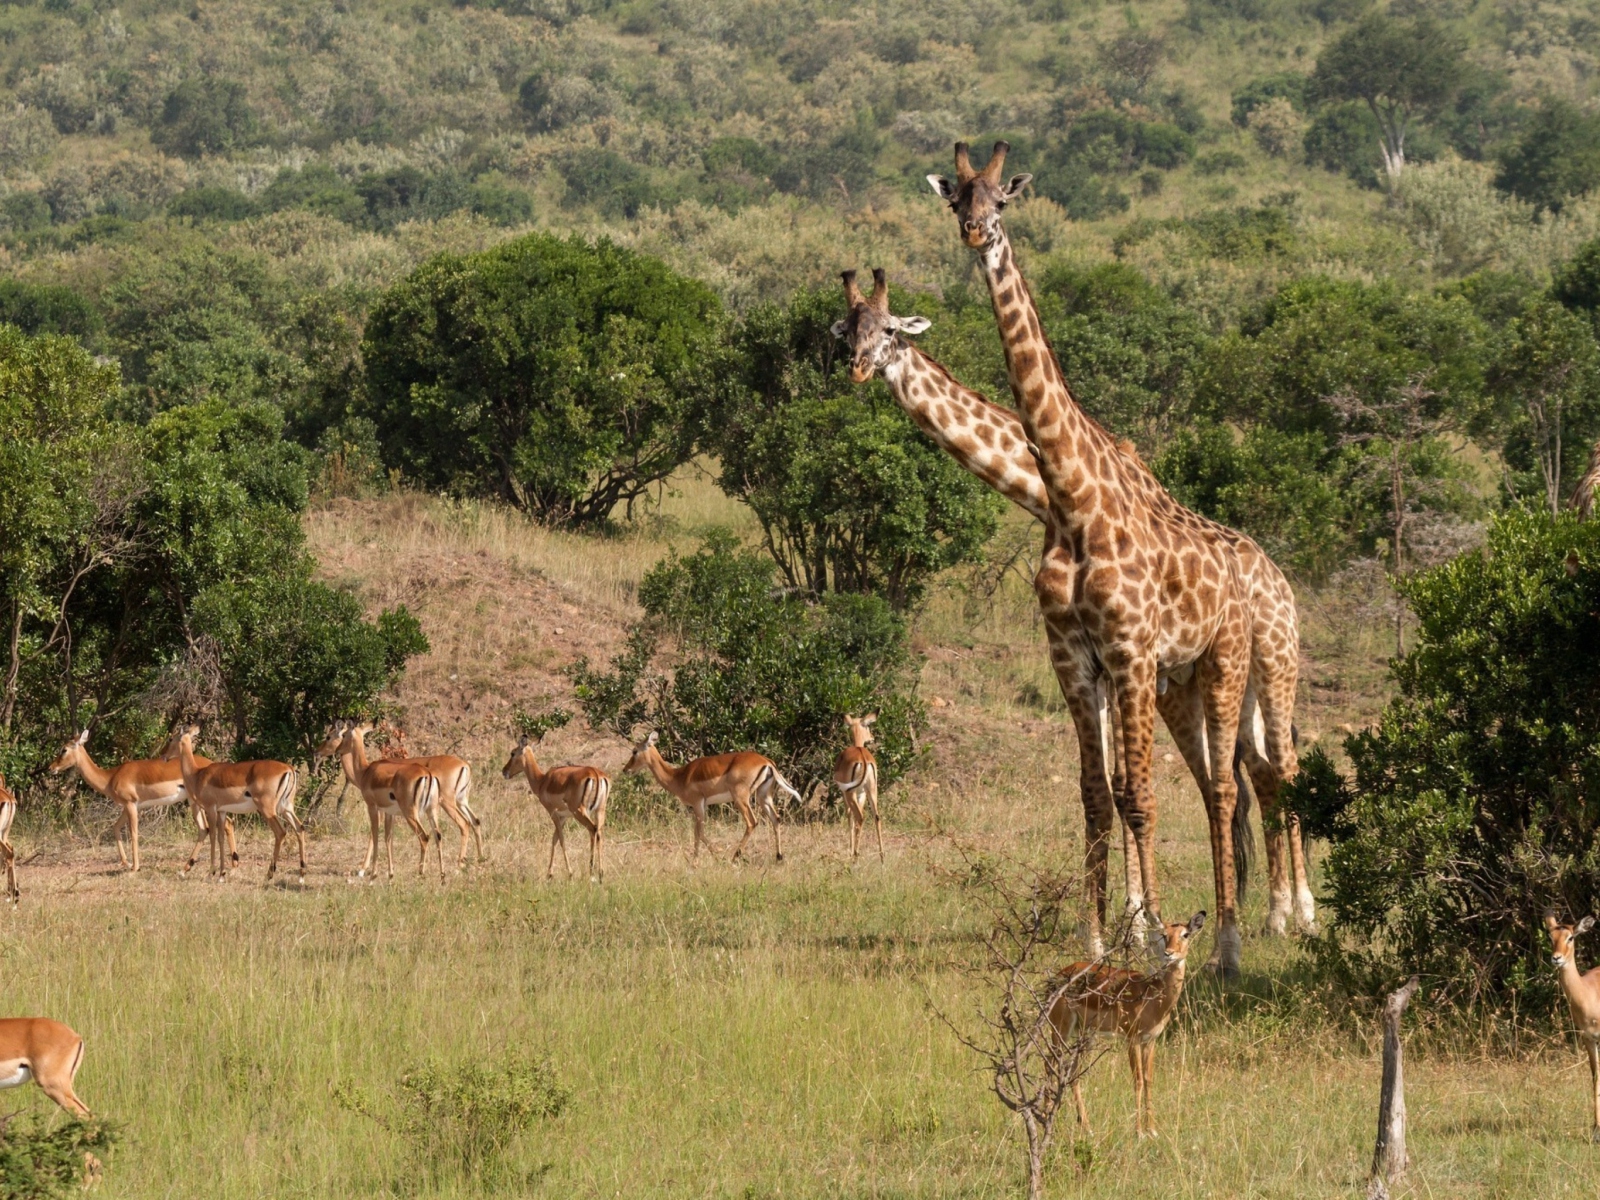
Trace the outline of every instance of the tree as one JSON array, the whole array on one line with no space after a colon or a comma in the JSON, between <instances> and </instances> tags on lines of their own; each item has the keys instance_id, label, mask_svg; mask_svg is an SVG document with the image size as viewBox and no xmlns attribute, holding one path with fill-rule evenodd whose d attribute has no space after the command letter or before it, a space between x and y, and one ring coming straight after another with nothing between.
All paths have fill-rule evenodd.
<instances>
[{"instance_id":1,"label":"tree","mask_svg":"<svg viewBox=\"0 0 1600 1200\"><path fill-rule=\"evenodd\" d=\"M646 726L659 732L661 753L674 760L749 748L769 756L804 794L828 779L841 741L844 713L877 712L875 753L883 786L901 777L914 760L916 734L926 719L915 694L917 667L904 622L879 597L833 594L815 604L775 586L775 565L762 553L740 547L730 533L710 534L696 554L670 557L646 574L638 592L646 617L630 631L627 647L604 672L581 660L571 671L577 695L591 726L631 738ZM677 650L670 674L651 672L671 638Z\"/></svg>"},{"instance_id":2,"label":"tree","mask_svg":"<svg viewBox=\"0 0 1600 1200\"><path fill-rule=\"evenodd\" d=\"M1566 101L1551 99L1546 101L1518 139L1507 146L1500 154L1495 186L1543 209L1559 212L1568 199L1592 191L1600 182L1600 115L1585 113Z\"/></svg>"},{"instance_id":3,"label":"tree","mask_svg":"<svg viewBox=\"0 0 1600 1200\"><path fill-rule=\"evenodd\" d=\"M1406 137L1417 119L1435 114L1451 102L1462 83L1465 42L1428 17L1401 21L1383 14L1370 15L1321 54L1313 78L1313 88L1324 100L1364 102L1380 125L1383 166L1391 187L1404 170Z\"/></svg>"},{"instance_id":4,"label":"tree","mask_svg":"<svg viewBox=\"0 0 1600 1200\"><path fill-rule=\"evenodd\" d=\"M900 610L918 601L934 574L954 564L976 560L997 526L1001 503L922 434L876 382L864 388L850 384L829 326L843 314L836 288L797 295L787 307L765 306L752 312L738 334L743 386L715 421L722 490L748 503L761 521L766 545L790 586L817 594L832 591L880 594Z\"/></svg>"},{"instance_id":5,"label":"tree","mask_svg":"<svg viewBox=\"0 0 1600 1200\"><path fill-rule=\"evenodd\" d=\"M1325 969L1350 988L1376 998L1410 970L1437 981L1436 995L1461 1010L1513 1009L1523 1021L1551 1011L1557 992L1539 915L1550 905L1574 913L1592 912L1600 897L1600 539L1600 525L1519 507L1502 514L1490 526L1487 547L1399 583L1419 622L1417 646L1393 668L1399 691L1374 728L1345 739L1354 777L1344 780L1324 753L1309 755L1285 799L1332 842L1326 867L1331 928L1315 947Z\"/></svg>"},{"instance_id":6,"label":"tree","mask_svg":"<svg viewBox=\"0 0 1600 1200\"><path fill-rule=\"evenodd\" d=\"M1552 514L1559 511L1565 495L1563 477L1582 468L1589 448L1600 431L1600 354L1591 324L1550 298L1532 300L1521 316L1511 321L1488 367L1486 397L1475 415L1474 433L1497 444L1509 473L1536 474L1536 487ZM1514 497L1524 490L1523 482L1508 473L1508 489Z\"/></svg>"},{"instance_id":7,"label":"tree","mask_svg":"<svg viewBox=\"0 0 1600 1200\"><path fill-rule=\"evenodd\" d=\"M186 157L220 154L247 147L257 140L258 122L248 102L244 86L238 82L213 76L184 80L165 99L158 122L151 130L152 141L161 148Z\"/></svg>"},{"instance_id":8,"label":"tree","mask_svg":"<svg viewBox=\"0 0 1600 1200\"><path fill-rule=\"evenodd\" d=\"M426 487L501 499L545 522L598 525L620 504L628 508L694 454L700 439L701 415L726 373L721 306L709 288L672 273L664 264L613 245L533 235L472 256L440 255L383 295L369 319L362 352L366 385L364 414L376 422L385 463Z\"/></svg>"},{"instance_id":9,"label":"tree","mask_svg":"<svg viewBox=\"0 0 1600 1200\"><path fill-rule=\"evenodd\" d=\"M0 279L0 323L15 325L26 334L61 334L89 341L103 330L103 320L89 300L71 288L11 279Z\"/></svg>"}]
</instances>

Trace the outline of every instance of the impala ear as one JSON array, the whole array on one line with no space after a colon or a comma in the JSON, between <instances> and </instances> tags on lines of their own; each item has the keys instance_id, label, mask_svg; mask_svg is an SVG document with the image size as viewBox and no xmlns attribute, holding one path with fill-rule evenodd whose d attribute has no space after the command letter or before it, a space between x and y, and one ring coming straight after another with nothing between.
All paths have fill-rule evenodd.
<instances>
[{"instance_id":1,"label":"impala ear","mask_svg":"<svg viewBox=\"0 0 1600 1200\"><path fill-rule=\"evenodd\" d=\"M957 189L955 184L945 177L937 174L930 174L925 177L934 191L943 199L948 202L953 202L956 196Z\"/></svg>"},{"instance_id":2,"label":"impala ear","mask_svg":"<svg viewBox=\"0 0 1600 1200\"><path fill-rule=\"evenodd\" d=\"M1552 908L1545 910L1543 917L1543 922L1548 931L1554 932L1559 926L1556 910Z\"/></svg>"},{"instance_id":3,"label":"impala ear","mask_svg":"<svg viewBox=\"0 0 1600 1200\"><path fill-rule=\"evenodd\" d=\"M659 739L659 735L658 731L652 731L647 737L645 743L646 747L653 747L657 745Z\"/></svg>"},{"instance_id":4,"label":"impala ear","mask_svg":"<svg viewBox=\"0 0 1600 1200\"><path fill-rule=\"evenodd\" d=\"M866 716L861 719L861 723L869 726L875 723L878 718L878 714L874 713Z\"/></svg>"},{"instance_id":5,"label":"impala ear","mask_svg":"<svg viewBox=\"0 0 1600 1200\"><path fill-rule=\"evenodd\" d=\"M77 738L77 744L81 745L85 745L89 736L89 730L85 728L80 731L80 732Z\"/></svg>"},{"instance_id":6,"label":"impala ear","mask_svg":"<svg viewBox=\"0 0 1600 1200\"><path fill-rule=\"evenodd\" d=\"M1200 910L1192 916L1186 927L1189 935L1193 934L1203 927L1207 918L1207 914L1205 910Z\"/></svg>"},{"instance_id":7,"label":"impala ear","mask_svg":"<svg viewBox=\"0 0 1600 1200\"><path fill-rule=\"evenodd\" d=\"M1595 925L1595 918L1591 915L1583 918L1578 924L1576 928L1576 934L1582 934L1586 933Z\"/></svg>"},{"instance_id":8,"label":"impala ear","mask_svg":"<svg viewBox=\"0 0 1600 1200\"><path fill-rule=\"evenodd\" d=\"M832 324L830 330L833 336L837 339L843 340L848 330L848 322L844 318Z\"/></svg>"}]
</instances>

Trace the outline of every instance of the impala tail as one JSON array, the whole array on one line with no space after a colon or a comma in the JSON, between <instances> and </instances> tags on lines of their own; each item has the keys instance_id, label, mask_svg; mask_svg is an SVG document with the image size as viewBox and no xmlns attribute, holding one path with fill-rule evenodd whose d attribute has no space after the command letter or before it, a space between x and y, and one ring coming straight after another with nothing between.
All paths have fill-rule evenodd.
<instances>
[{"instance_id":1,"label":"impala tail","mask_svg":"<svg viewBox=\"0 0 1600 1200\"><path fill-rule=\"evenodd\" d=\"M277 802L278 811L288 818L291 827L298 826L298 817L294 810L298 789L298 774L291 768L281 779L278 791Z\"/></svg>"},{"instance_id":2,"label":"impala tail","mask_svg":"<svg viewBox=\"0 0 1600 1200\"><path fill-rule=\"evenodd\" d=\"M585 811L591 820L595 819L597 814L606 803L608 798L610 782L607 778L602 777L586 781L585 792L589 793L587 801L583 805Z\"/></svg>"},{"instance_id":3,"label":"impala tail","mask_svg":"<svg viewBox=\"0 0 1600 1200\"><path fill-rule=\"evenodd\" d=\"M469 765L461 770L457 780L455 791L455 800L458 811L474 826L481 826L481 820L470 807L471 775L471 770Z\"/></svg>"}]
</instances>

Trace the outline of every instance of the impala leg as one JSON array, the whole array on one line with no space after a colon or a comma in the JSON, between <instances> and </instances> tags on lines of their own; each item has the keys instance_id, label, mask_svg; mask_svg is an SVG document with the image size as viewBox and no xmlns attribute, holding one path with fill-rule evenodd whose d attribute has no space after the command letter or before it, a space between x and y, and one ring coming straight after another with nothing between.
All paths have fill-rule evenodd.
<instances>
[{"instance_id":1,"label":"impala leg","mask_svg":"<svg viewBox=\"0 0 1600 1200\"><path fill-rule=\"evenodd\" d=\"M554 860L558 843L561 837L561 819L552 811L551 816L553 828L550 846L549 857L547 865L547 880L553 879Z\"/></svg>"},{"instance_id":2,"label":"impala leg","mask_svg":"<svg viewBox=\"0 0 1600 1200\"><path fill-rule=\"evenodd\" d=\"M1152 1091L1153 1087L1154 1069L1153 1065L1155 1042L1153 1039L1142 1046L1142 1057L1143 1061L1142 1076L1145 1105L1145 1127L1149 1136L1158 1136L1154 1119Z\"/></svg>"},{"instance_id":3,"label":"impala leg","mask_svg":"<svg viewBox=\"0 0 1600 1200\"><path fill-rule=\"evenodd\" d=\"M1590 1036L1585 1039L1591 1074L1591 1085L1593 1105L1593 1121L1590 1137L1591 1142L1600 1142L1600 1038Z\"/></svg>"},{"instance_id":4,"label":"impala leg","mask_svg":"<svg viewBox=\"0 0 1600 1200\"><path fill-rule=\"evenodd\" d=\"M284 823L277 813L270 816L263 815L274 837L274 843L273 850L266 876L266 881L270 882L274 877L277 869L282 845L287 833Z\"/></svg>"},{"instance_id":5,"label":"impala leg","mask_svg":"<svg viewBox=\"0 0 1600 1200\"><path fill-rule=\"evenodd\" d=\"M180 873L182 877L187 877L197 862L200 847L209 840L210 832L203 809L199 805L191 804L191 813L197 827L199 835L187 864Z\"/></svg>"},{"instance_id":6,"label":"impala leg","mask_svg":"<svg viewBox=\"0 0 1600 1200\"><path fill-rule=\"evenodd\" d=\"M882 823L878 800L878 792L875 771L868 778L868 799L870 803L875 827L876 842L881 864L885 862L882 834Z\"/></svg>"},{"instance_id":7,"label":"impala leg","mask_svg":"<svg viewBox=\"0 0 1600 1200\"><path fill-rule=\"evenodd\" d=\"M854 789L845 793L850 839L850 854L852 861L857 859L860 832L864 823L864 816L861 809L854 796Z\"/></svg>"},{"instance_id":8,"label":"impala leg","mask_svg":"<svg viewBox=\"0 0 1600 1200\"><path fill-rule=\"evenodd\" d=\"M430 809L430 815L433 831L433 839L435 844L438 869L441 885L446 882L445 870L443 860L443 833L438 819L437 804Z\"/></svg>"},{"instance_id":9,"label":"impala leg","mask_svg":"<svg viewBox=\"0 0 1600 1200\"><path fill-rule=\"evenodd\" d=\"M131 869L132 873L137 873L140 868L139 825L139 816L137 803L127 807L126 815L132 862Z\"/></svg>"},{"instance_id":10,"label":"impala leg","mask_svg":"<svg viewBox=\"0 0 1600 1200\"><path fill-rule=\"evenodd\" d=\"M120 864L126 869L130 864L124 845L124 827L128 820L128 814L130 806L123 806L113 823L111 831L116 843Z\"/></svg>"},{"instance_id":11,"label":"impala leg","mask_svg":"<svg viewBox=\"0 0 1600 1200\"><path fill-rule=\"evenodd\" d=\"M1135 1129L1136 1137L1143 1138L1143 1060L1142 1049L1136 1041L1130 1037L1127 1044L1127 1049L1133 1084L1135 1107Z\"/></svg>"},{"instance_id":12,"label":"impala leg","mask_svg":"<svg viewBox=\"0 0 1600 1200\"><path fill-rule=\"evenodd\" d=\"M15 851L8 841L0 840L0 861L4 864L6 880L6 898L15 904L20 898L20 892L17 881L15 862Z\"/></svg>"},{"instance_id":13,"label":"impala leg","mask_svg":"<svg viewBox=\"0 0 1600 1200\"><path fill-rule=\"evenodd\" d=\"M76 1095L73 1086L76 1069L82 1058L82 1042L75 1052L75 1061L67 1067L40 1072L34 1076L46 1095L66 1111L82 1119L89 1119L92 1114Z\"/></svg>"},{"instance_id":14,"label":"impala leg","mask_svg":"<svg viewBox=\"0 0 1600 1200\"><path fill-rule=\"evenodd\" d=\"M222 835L226 841L232 864L236 867L240 861L237 846L234 823L231 816L223 815L221 819L222 825Z\"/></svg>"},{"instance_id":15,"label":"impala leg","mask_svg":"<svg viewBox=\"0 0 1600 1200\"><path fill-rule=\"evenodd\" d=\"M367 807L369 815L369 842L367 851L361 868L358 872L358 878L367 878L370 874L375 873L375 869L379 845L379 832L380 822L378 810L369 803Z\"/></svg>"},{"instance_id":16,"label":"impala leg","mask_svg":"<svg viewBox=\"0 0 1600 1200\"><path fill-rule=\"evenodd\" d=\"M706 805L704 800L699 800L691 807L694 835L694 845L692 857L692 863L697 863L700 846L705 843L709 852L709 842L705 840L704 831L706 816Z\"/></svg>"},{"instance_id":17,"label":"impala leg","mask_svg":"<svg viewBox=\"0 0 1600 1200\"><path fill-rule=\"evenodd\" d=\"M393 816L386 814L384 818L384 830L385 848L387 863L387 878L392 882L394 875L393 852Z\"/></svg>"},{"instance_id":18,"label":"impala leg","mask_svg":"<svg viewBox=\"0 0 1600 1200\"><path fill-rule=\"evenodd\" d=\"M556 837L560 848L567 879L572 879L572 871L568 854L564 839L564 820L557 820Z\"/></svg>"},{"instance_id":19,"label":"impala leg","mask_svg":"<svg viewBox=\"0 0 1600 1200\"><path fill-rule=\"evenodd\" d=\"M1087 1112L1082 1093L1081 1079L1074 1079L1071 1088L1075 1106L1078 1125L1088 1134L1092 1135Z\"/></svg>"},{"instance_id":20,"label":"impala leg","mask_svg":"<svg viewBox=\"0 0 1600 1200\"><path fill-rule=\"evenodd\" d=\"M456 805L453 797L445 798L441 792L440 804L448 818L457 826L461 839L460 849L457 866L458 871L463 870L467 862L469 842L471 835L471 827Z\"/></svg>"},{"instance_id":21,"label":"impala leg","mask_svg":"<svg viewBox=\"0 0 1600 1200\"><path fill-rule=\"evenodd\" d=\"M430 842L430 838L426 828L417 815L413 807L402 811L403 818L419 840L419 862L417 872L420 878L425 872L426 868L426 857Z\"/></svg>"},{"instance_id":22,"label":"impala leg","mask_svg":"<svg viewBox=\"0 0 1600 1200\"><path fill-rule=\"evenodd\" d=\"M781 844L781 828L779 812L772 798L772 791L769 790L764 800L765 813L770 821L773 835L775 862L783 862L783 854Z\"/></svg>"},{"instance_id":23,"label":"impala leg","mask_svg":"<svg viewBox=\"0 0 1600 1200\"><path fill-rule=\"evenodd\" d=\"M745 825L745 831L733 853L731 861L737 861L740 857L749 838L753 832L757 824L750 805L748 794L735 794L734 802Z\"/></svg>"}]
</instances>

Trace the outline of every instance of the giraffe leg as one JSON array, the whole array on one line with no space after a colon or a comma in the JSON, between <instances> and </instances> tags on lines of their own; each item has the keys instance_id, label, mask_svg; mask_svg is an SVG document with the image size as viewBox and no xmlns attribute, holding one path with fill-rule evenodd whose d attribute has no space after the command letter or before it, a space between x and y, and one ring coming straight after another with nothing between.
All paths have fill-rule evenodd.
<instances>
[{"instance_id":1,"label":"giraffe leg","mask_svg":"<svg viewBox=\"0 0 1600 1200\"><path fill-rule=\"evenodd\" d=\"M1287 933L1293 898L1288 868L1292 858L1287 826L1278 798L1280 784L1299 770L1288 715L1291 709L1273 689L1263 685L1261 664L1257 663L1246 699L1242 741L1245 749L1245 763L1260 804L1269 879L1269 906L1266 931L1274 935ZM1314 902L1302 875L1303 913L1309 924L1314 923ZM1302 872L1304 868L1303 846L1299 854Z\"/></svg>"},{"instance_id":2,"label":"giraffe leg","mask_svg":"<svg viewBox=\"0 0 1600 1200\"><path fill-rule=\"evenodd\" d=\"M1184 682L1170 680L1166 692L1157 696L1157 708L1176 746L1199 790L1208 821L1208 835L1213 833L1215 799L1211 782L1211 753L1200 681L1197 673ZM1222 970L1224 958L1229 956L1236 967L1239 955L1239 936L1236 926L1223 931L1219 923L1219 935L1214 941L1208 968ZM1218 842L1213 835L1214 871L1221 869L1216 857ZM1219 892L1216 904L1221 911L1222 898ZM1231 954L1224 949L1231 943Z\"/></svg>"},{"instance_id":3,"label":"giraffe leg","mask_svg":"<svg viewBox=\"0 0 1600 1200\"><path fill-rule=\"evenodd\" d=\"M1121 793L1124 785L1123 770L1124 756L1120 722L1116 709L1114 693L1108 676L1101 675L1097 681L1097 692L1100 712L1099 716L1103 759L1108 769L1107 787L1113 798ZM1129 922L1131 934L1136 938L1144 934L1146 925L1142 877L1136 843L1126 820L1121 820L1125 888L1125 915Z\"/></svg>"},{"instance_id":4,"label":"giraffe leg","mask_svg":"<svg viewBox=\"0 0 1600 1200\"><path fill-rule=\"evenodd\" d=\"M1085 932L1090 956L1101 957L1105 951L1103 930L1106 913L1106 888L1109 840L1113 830L1115 808L1109 786L1099 696L1093 659L1074 632L1059 628L1056 622L1046 619L1052 661L1079 742L1081 766L1080 789L1085 812L1085 878L1088 926Z\"/></svg>"},{"instance_id":5,"label":"giraffe leg","mask_svg":"<svg viewBox=\"0 0 1600 1200\"><path fill-rule=\"evenodd\" d=\"M1138 849L1139 864L1147 913L1159 918L1160 900L1154 851L1157 808L1153 784L1152 767L1156 688L1156 670L1153 656L1141 653L1107 664L1113 681L1122 724L1125 756L1125 789L1118 805L1124 820L1131 826Z\"/></svg>"},{"instance_id":6,"label":"giraffe leg","mask_svg":"<svg viewBox=\"0 0 1600 1200\"><path fill-rule=\"evenodd\" d=\"M1232 767L1238 735L1238 720L1246 685L1248 662L1240 646L1217 645L1210 657L1197 664L1196 676L1204 711L1205 734L1210 755L1211 802L1208 807L1215 890L1220 917L1217 938L1219 967L1224 977L1236 976L1240 967L1241 941L1238 929L1233 818L1238 799L1238 786Z\"/></svg>"}]
</instances>

